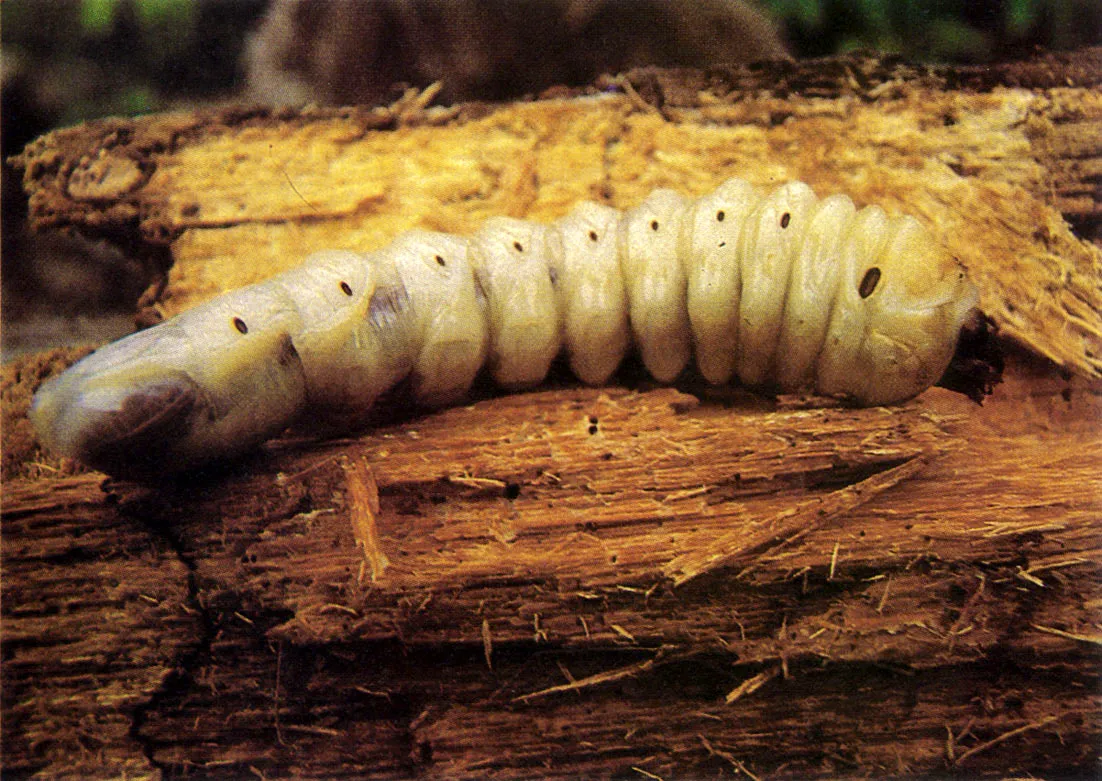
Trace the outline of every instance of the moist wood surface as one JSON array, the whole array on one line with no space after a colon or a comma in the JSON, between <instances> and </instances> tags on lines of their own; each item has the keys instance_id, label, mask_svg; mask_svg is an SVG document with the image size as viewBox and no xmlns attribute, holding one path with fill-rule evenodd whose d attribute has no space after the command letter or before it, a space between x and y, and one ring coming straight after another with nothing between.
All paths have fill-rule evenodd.
<instances>
[{"instance_id":1,"label":"moist wood surface","mask_svg":"<svg viewBox=\"0 0 1102 781\"><path fill-rule=\"evenodd\" d=\"M281 114L230 112L98 123L44 137L23 155L36 221L110 236L173 267L156 304L167 312L288 265L316 246L379 247L413 224L467 232L493 213L552 220L583 196L629 206L656 185L700 193L736 173L761 182L792 177L931 220L980 281L984 306L1017 343L1006 382L982 408L938 388L894 409L848 410L697 387L657 388L627 376L620 387L587 390L562 381L536 393L492 397L430 415L404 411L385 424L323 440L296 431L231 469L153 488L109 481L38 453L23 417L30 390L56 365L33 359L5 368L3 528L3 768L12 774L170 776L682 777L686 776L1091 775L1097 772L1100 619L1098 249L1075 235L1097 218L1097 51L983 71L932 71L864 58L716 73L637 73L597 100L573 95L500 107L355 109Z\"/></svg>"}]
</instances>

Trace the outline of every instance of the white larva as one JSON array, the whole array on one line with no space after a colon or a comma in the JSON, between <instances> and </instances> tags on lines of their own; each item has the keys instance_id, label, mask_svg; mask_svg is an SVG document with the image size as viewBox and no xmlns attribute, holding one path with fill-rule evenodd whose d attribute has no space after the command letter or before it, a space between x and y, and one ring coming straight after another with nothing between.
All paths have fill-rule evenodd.
<instances>
[{"instance_id":1,"label":"white larva","mask_svg":"<svg viewBox=\"0 0 1102 781\"><path fill-rule=\"evenodd\" d=\"M649 372L660 382L674 381L693 357L706 380L841 396L862 405L890 404L915 396L939 379L951 359L959 332L978 298L959 265L914 218L889 216L876 205L859 210L843 195L818 199L807 185L794 181L764 193L735 178L696 201L661 189L627 213L585 202L551 226L507 218L492 219L470 238L412 230L370 256L337 250L317 253L296 269L216 299L97 351L39 388L30 415L40 437L50 448L101 469L122 474L159 475L236 455L281 431L305 410L334 417L365 410L383 393L405 380L417 402L434 406L461 399L483 366L507 389L538 385L561 350L582 382L604 384L633 344Z\"/></svg>"}]
</instances>

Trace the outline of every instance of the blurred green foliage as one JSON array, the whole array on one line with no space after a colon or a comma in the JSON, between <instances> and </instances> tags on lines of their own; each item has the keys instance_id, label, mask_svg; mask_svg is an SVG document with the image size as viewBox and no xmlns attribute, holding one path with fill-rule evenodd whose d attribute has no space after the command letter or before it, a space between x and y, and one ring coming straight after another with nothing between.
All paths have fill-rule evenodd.
<instances>
[{"instance_id":1,"label":"blurred green foliage","mask_svg":"<svg viewBox=\"0 0 1102 781\"><path fill-rule=\"evenodd\" d=\"M263 12L264 0L3 0L0 4L0 22L6 91L13 81L22 81L33 94L27 98L57 124L69 124L108 114L132 115L160 110L182 100L223 95L239 86L239 57L249 25Z\"/></svg>"},{"instance_id":2,"label":"blurred green foliage","mask_svg":"<svg viewBox=\"0 0 1102 781\"><path fill-rule=\"evenodd\" d=\"M197 5L191 0L79 0L80 23L85 33L95 36L109 34L114 24L116 16L124 5L132 7L140 23L143 30L173 29L186 31L194 24Z\"/></svg>"},{"instance_id":3,"label":"blurred green foliage","mask_svg":"<svg viewBox=\"0 0 1102 781\"><path fill-rule=\"evenodd\" d=\"M1102 2L1094 0L759 0L759 4L783 26L798 56L824 56L861 48L896 53L914 61L939 62L981 62L1024 55L1034 48L1065 49L1098 44L1102 38Z\"/></svg>"},{"instance_id":4,"label":"blurred green foliage","mask_svg":"<svg viewBox=\"0 0 1102 781\"><path fill-rule=\"evenodd\" d=\"M138 45L145 49L148 57L165 58L178 55L189 47L194 36L198 7L193 0L80 0L80 21L85 35L104 38L113 32L118 15L130 11L134 16L139 34Z\"/></svg>"}]
</instances>

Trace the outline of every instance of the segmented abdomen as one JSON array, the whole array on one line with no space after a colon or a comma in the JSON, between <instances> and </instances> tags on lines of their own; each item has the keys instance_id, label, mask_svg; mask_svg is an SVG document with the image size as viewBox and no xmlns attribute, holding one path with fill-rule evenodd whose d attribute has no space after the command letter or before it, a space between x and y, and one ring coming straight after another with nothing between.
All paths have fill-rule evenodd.
<instances>
[{"instance_id":1,"label":"segmented abdomen","mask_svg":"<svg viewBox=\"0 0 1102 781\"><path fill-rule=\"evenodd\" d=\"M440 257L440 242L449 243L448 261L459 268L437 270L440 277L470 267L475 280L474 301L458 298L435 305L467 312L482 310L488 333L487 348L492 376L506 388L538 385L554 356L563 348L577 377L590 384L604 384L632 344L655 379L669 383L694 358L705 379L717 384L736 378L746 385L844 395L860 403L891 403L916 394L937 380L949 359L964 315L975 303L975 292L957 265L918 222L908 217L890 218L879 206L857 210L846 196L836 195L820 200L805 183L788 183L764 194L737 178L695 201L668 190L659 190L625 214L587 202L550 227L501 217L490 221L466 243L424 233L407 234L400 252ZM477 330L472 328L467 352L471 359L444 397L461 393L481 362Z\"/></svg>"}]
</instances>

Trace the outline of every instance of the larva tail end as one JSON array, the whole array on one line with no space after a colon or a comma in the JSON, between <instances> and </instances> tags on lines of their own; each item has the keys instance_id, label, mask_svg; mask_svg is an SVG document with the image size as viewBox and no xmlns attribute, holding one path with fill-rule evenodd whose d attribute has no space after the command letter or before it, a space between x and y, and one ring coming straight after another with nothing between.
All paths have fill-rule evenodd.
<instances>
[{"instance_id":1,"label":"larva tail end","mask_svg":"<svg viewBox=\"0 0 1102 781\"><path fill-rule=\"evenodd\" d=\"M174 446L190 427L194 412L203 404L201 390L185 376L168 376L159 382L145 385L133 390L119 390L117 402L104 404L100 409L95 402L88 403L91 394L64 393L52 419L33 419L53 448L82 462L93 468L115 476L146 481L173 470L176 462ZM110 395L112 389L100 390L99 401Z\"/></svg>"},{"instance_id":2,"label":"larva tail end","mask_svg":"<svg viewBox=\"0 0 1102 781\"><path fill-rule=\"evenodd\" d=\"M962 326L955 351L948 367L936 385L965 395L980 405L987 395L991 395L995 386L1001 382L1004 368L1003 352L997 341L998 328L995 323L978 309L972 309Z\"/></svg>"}]
</instances>

